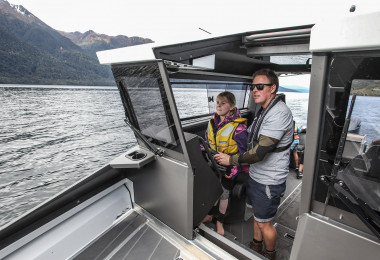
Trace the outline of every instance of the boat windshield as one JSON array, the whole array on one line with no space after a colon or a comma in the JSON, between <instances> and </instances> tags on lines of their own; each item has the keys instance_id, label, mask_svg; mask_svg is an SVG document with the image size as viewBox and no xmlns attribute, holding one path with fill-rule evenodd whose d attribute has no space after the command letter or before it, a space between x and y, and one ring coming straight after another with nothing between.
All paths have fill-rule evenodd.
<instances>
[{"instance_id":1,"label":"boat windshield","mask_svg":"<svg viewBox=\"0 0 380 260\"><path fill-rule=\"evenodd\" d=\"M180 147L179 140L174 121L173 113L170 107L168 97L165 91L158 64L152 62L151 64L127 65L113 66L112 68L119 90L121 94L124 108L131 124L152 142L163 147L172 149Z\"/></svg>"}]
</instances>

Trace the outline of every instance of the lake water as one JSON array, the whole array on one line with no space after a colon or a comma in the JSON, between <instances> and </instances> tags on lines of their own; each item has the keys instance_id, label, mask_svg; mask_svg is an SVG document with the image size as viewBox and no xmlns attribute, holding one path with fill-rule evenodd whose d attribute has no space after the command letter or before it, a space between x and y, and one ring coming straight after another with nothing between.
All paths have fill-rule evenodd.
<instances>
[{"instance_id":1,"label":"lake water","mask_svg":"<svg viewBox=\"0 0 380 260\"><path fill-rule=\"evenodd\" d=\"M134 136L130 129L124 123L125 114L117 88L103 87L73 87L51 86L10 86L0 85L0 109L1 113L0 130L0 226L31 209L104 165L121 153L136 144ZM286 93L286 99L297 123L306 125L307 117L308 93ZM187 89L174 89L174 93L181 118L188 115L189 95L195 91ZM202 112L202 106L197 106L198 112ZM193 101L200 97L192 96Z\"/></svg>"}]
</instances>

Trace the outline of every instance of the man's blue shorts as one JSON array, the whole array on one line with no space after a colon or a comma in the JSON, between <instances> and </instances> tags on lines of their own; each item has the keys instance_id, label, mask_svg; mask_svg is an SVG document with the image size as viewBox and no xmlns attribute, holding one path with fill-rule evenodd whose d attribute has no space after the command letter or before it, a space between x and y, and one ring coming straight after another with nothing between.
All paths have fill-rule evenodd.
<instances>
[{"instance_id":1,"label":"man's blue shorts","mask_svg":"<svg viewBox=\"0 0 380 260\"><path fill-rule=\"evenodd\" d=\"M283 197L285 192L286 186L286 182L278 185L267 185L261 184L255 181L251 178L248 178L246 189L247 199L247 204L252 205L254 213L254 217L257 222L268 222L272 220L277 212L278 207L280 204L281 197Z\"/></svg>"}]
</instances>

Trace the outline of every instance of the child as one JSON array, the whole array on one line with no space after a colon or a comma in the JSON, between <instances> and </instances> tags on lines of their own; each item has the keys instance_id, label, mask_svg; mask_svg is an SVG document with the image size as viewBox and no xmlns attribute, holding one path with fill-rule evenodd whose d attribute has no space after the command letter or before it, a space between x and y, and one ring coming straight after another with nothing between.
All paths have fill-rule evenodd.
<instances>
[{"instance_id":1,"label":"child","mask_svg":"<svg viewBox=\"0 0 380 260\"><path fill-rule=\"evenodd\" d=\"M299 141L299 143L296 150L298 155L299 160L299 168L296 172L297 179L299 179L303 177L304 159L305 144L305 140L300 138ZM298 132L301 133L306 133L306 128L302 127Z\"/></svg>"},{"instance_id":2,"label":"child","mask_svg":"<svg viewBox=\"0 0 380 260\"><path fill-rule=\"evenodd\" d=\"M294 124L294 139L293 143L292 143L290 148L290 152L293 153L295 162L295 170L298 178L299 172L299 157L297 152L299 143L299 134L301 131L301 129L296 125L294 121L293 120Z\"/></svg>"},{"instance_id":3,"label":"child","mask_svg":"<svg viewBox=\"0 0 380 260\"><path fill-rule=\"evenodd\" d=\"M241 118L239 110L235 107L236 103L235 96L230 92L226 91L219 94L216 101L216 111L213 117L209 122L205 137L206 137L206 144L215 151L232 155L237 153L241 154L246 152L247 140L248 135L245 118ZM217 233L224 236L224 231L223 224L229 202L230 194L236 182L236 178L242 167L238 166L231 166L227 168L225 173L222 177L221 184L222 184L223 192L219 200L219 208L217 202L202 222L208 222L212 220L212 215L216 214L217 224ZM248 166L243 170L247 171Z\"/></svg>"}]
</instances>

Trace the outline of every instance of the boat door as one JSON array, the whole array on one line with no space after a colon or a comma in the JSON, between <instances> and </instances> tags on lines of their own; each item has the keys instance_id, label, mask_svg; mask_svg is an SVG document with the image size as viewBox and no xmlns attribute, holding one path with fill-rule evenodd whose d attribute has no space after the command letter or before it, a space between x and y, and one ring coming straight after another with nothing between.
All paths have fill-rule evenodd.
<instances>
[{"instance_id":1,"label":"boat door","mask_svg":"<svg viewBox=\"0 0 380 260\"><path fill-rule=\"evenodd\" d=\"M290 259L376 259L380 253L380 138L380 72L380 51L352 51L313 55L309 107L304 174L298 227ZM350 123L356 123L360 119L360 127L357 133L349 133Z\"/></svg>"}]
</instances>

